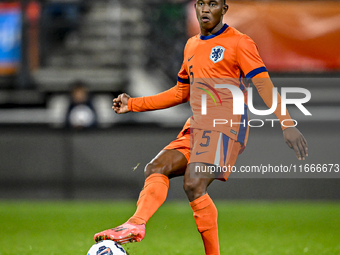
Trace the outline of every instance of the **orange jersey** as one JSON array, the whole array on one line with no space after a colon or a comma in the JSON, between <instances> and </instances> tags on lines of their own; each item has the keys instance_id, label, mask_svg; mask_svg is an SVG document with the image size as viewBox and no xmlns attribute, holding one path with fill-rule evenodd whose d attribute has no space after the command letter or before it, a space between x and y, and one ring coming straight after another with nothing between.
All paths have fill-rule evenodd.
<instances>
[{"instance_id":1,"label":"orange jersey","mask_svg":"<svg viewBox=\"0 0 340 255\"><path fill-rule=\"evenodd\" d=\"M140 111L160 109L166 108L190 100L193 115L185 125L184 130L188 127L209 130L215 130L223 133L235 140L245 145L248 137L248 123L247 88L251 79L258 90L265 103L270 107L272 100L272 86L265 66L259 55L258 50L256 45L248 36L225 24L222 29L215 34L208 36L197 35L189 39L185 47L184 54L184 61L178 75L178 80L176 86L164 92L154 96L129 99L129 109L132 111ZM216 84L227 84L235 86L243 92L244 104L244 115L233 115L233 96L229 89L215 87ZM226 124L213 126L213 119L224 119L229 121ZM278 97L278 106L275 112L276 116L281 120L280 108L279 106L281 101ZM205 102L206 114L202 114L202 98L204 94ZM264 77L266 81L260 80L257 82L255 77ZM285 118L290 118L287 114Z\"/></svg>"}]
</instances>

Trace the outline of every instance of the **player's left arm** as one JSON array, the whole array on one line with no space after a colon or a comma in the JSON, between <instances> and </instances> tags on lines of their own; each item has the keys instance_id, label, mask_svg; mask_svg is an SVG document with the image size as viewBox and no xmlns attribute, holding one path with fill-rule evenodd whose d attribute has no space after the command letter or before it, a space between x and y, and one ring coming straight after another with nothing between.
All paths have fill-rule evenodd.
<instances>
[{"instance_id":1,"label":"player's left arm","mask_svg":"<svg viewBox=\"0 0 340 255\"><path fill-rule=\"evenodd\" d=\"M280 121L283 132L283 136L285 141L290 148L293 149L296 155L299 160L304 160L307 155L308 157L308 145L306 140L299 130L295 127L293 121L286 119L291 119L291 118L287 109L285 109L285 115L281 115L281 98L279 93L277 93L277 106L274 112L276 116ZM272 106L273 90L273 84L267 72L263 72L256 75L251 79L253 83L257 89L261 97L265 103L269 108ZM283 126L282 124L284 120L287 125Z\"/></svg>"},{"instance_id":2,"label":"player's left arm","mask_svg":"<svg viewBox=\"0 0 340 255\"><path fill-rule=\"evenodd\" d=\"M238 44L237 49L237 60L240 68L245 73L248 80L250 79L257 89L262 99L269 108L272 106L273 90L273 85L266 68L258 52L258 49L254 41L247 36L243 35ZM307 155L308 157L308 146L306 140L298 129L294 126L294 124L286 108L285 110L285 114L281 114L281 98L278 92L277 94L277 106L274 113L280 121L284 138L288 146L294 150L296 155L299 160L304 160ZM287 125L282 125L284 119L286 124Z\"/></svg>"}]
</instances>

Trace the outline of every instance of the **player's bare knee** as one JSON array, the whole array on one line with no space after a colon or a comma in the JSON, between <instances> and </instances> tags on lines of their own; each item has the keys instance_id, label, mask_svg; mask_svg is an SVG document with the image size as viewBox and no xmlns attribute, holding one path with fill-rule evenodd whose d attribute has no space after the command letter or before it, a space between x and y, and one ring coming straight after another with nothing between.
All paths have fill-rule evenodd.
<instances>
[{"instance_id":1,"label":"player's bare knee","mask_svg":"<svg viewBox=\"0 0 340 255\"><path fill-rule=\"evenodd\" d=\"M185 181L183 185L184 190L187 195L193 193L195 189L194 185L191 183Z\"/></svg>"},{"instance_id":2,"label":"player's bare knee","mask_svg":"<svg viewBox=\"0 0 340 255\"><path fill-rule=\"evenodd\" d=\"M154 168L152 163L149 163L145 166L144 171L145 178L149 177L153 172L154 174Z\"/></svg>"},{"instance_id":3,"label":"player's bare knee","mask_svg":"<svg viewBox=\"0 0 340 255\"><path fill-rule=\"evenodd\" d=\"M144 170L144 174L146 178L150 176L151 174L158 173L163 174L167 176L168 176L169 168L169 166L162 164L160 164L156 162L152 162L147 164Z\"/></svg>"},{"instance_id":4,"label":"player's bare knee","mask_svg":"<svg viewBox=\"0 0 340 255\"><path fill-rule=\"evenodd\" d=\"M184 189L186 194L190 201L192 201L198 198L206 193L206 185L203 184L199 178L192 178L184 181L184 185L183 186Z\"/></svg>"}]
</instances>

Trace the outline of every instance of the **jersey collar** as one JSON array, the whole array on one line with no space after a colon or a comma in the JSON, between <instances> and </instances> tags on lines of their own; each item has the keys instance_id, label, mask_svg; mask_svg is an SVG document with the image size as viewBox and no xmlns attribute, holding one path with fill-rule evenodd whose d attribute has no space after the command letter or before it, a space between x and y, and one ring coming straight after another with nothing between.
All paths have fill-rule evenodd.
<instances>
[{"instance_id":1,"label":"jersey collar","mask_svg":"<svg viewBox=\"0 0 340 255\"><path fill-rule=\"evenodd\" d=\"M200 35L200 39L202 40L206 40L211 39L223 33L229 26L226 24L224 24L224 25L219 31L214 34L206 36Z\"/></svg>"}]
</instances>

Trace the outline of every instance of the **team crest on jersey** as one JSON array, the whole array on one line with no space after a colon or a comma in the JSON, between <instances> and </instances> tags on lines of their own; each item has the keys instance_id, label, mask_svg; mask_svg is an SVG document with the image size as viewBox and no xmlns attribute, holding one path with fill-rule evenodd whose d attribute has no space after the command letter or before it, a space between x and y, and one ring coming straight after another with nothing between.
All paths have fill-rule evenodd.
<instances>
[{"instance_id":1,"label":"team crest on jersey","mask_svg":"<svg viewBox=\"0 0 340 255\"><path fill-rule=\"evenodd\" d=\"M225 49L221 46L217 46L213 48L212 49L210 56L210 59L215 63L216 63L222 60L223 58Z\"/></svg>"}]
</instances>

